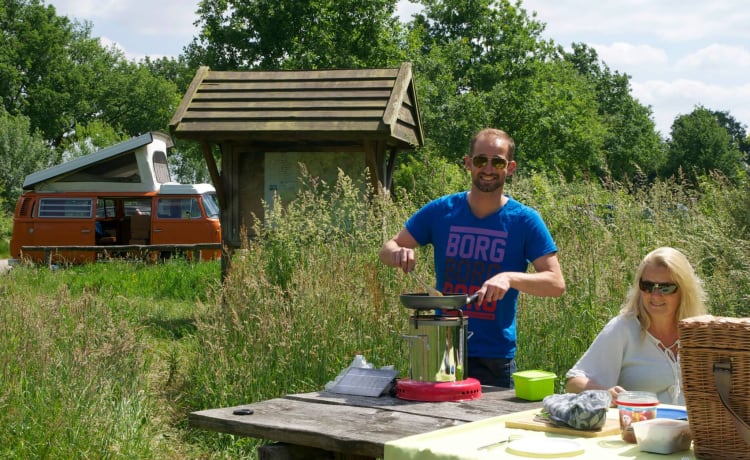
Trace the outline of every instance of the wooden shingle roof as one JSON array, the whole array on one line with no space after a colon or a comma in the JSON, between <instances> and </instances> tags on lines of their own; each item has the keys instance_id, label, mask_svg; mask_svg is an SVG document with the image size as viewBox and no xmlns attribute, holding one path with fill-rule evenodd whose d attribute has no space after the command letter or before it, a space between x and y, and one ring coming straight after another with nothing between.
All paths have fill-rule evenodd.
<instances>
[{"instance_id":1,"label":"wooden shingle roof","mask_svg":"<svg viewBox=\"0 0 750 460\"><path fill-rule=\"evenodd\" d=\"M170 123L170 129L175 137L205 142L230 141L250 142L270 150L307 150L319 148L348 150L361 145L364 141L381 141L395 150L410 149L423 145L423 135L410 63L404 63L398 68L295 71L212 71L207 66L199 69Z\"/></svg>"}]
</instances>

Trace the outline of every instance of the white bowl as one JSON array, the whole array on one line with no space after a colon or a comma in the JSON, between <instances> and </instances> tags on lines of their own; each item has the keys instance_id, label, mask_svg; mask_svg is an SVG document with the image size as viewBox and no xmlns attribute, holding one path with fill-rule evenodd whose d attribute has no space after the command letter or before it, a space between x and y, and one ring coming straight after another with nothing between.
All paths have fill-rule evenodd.
<instances>
[{"instance_id":1,"label":"white bowl","mask_svg":"<svg viewBox=\"0 0 750 460\"><path fill-rule=\"evenodd\" d=\"M633 423L632 425L638 445L641 451L663 454L667 454L689 449L691 444L692 439L688 421L683 420L665 419L659 419L657 418Z\"/></svg>"}]
</instances>

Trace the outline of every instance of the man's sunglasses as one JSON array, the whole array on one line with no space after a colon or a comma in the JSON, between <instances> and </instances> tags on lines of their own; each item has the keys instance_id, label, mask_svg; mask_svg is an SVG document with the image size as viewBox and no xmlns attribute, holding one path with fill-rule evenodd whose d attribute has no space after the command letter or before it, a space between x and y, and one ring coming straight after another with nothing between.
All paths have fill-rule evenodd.
<instances>
[{"instance_id":1,"label":"man's sunglasses","mask_svg":"<svg viewBox=\"0 0 750 460\"><path fill-rule=\"evenodd\" d=\"M658 291L661 295L669 295L675 293L678 289L678 285L673 283L656 283L648 281L640 280L639 283L639 289L645 293L649 293L653 294Z\"/></svg>"},{"instance_id":2,"label":"man's sunglasses","mask_svg":"<svg viewBox=\"0 0 750 460\"><path fill-rule=\"evenodd\" d=\"M506 167L508 162L505 158L499 157L495 157L489 158L485 156L477 155L479 156L473 156L471 160L474 167L479 168L485 167L489 159L494 169L501 170Z\"/></svg>"}]
</instances>

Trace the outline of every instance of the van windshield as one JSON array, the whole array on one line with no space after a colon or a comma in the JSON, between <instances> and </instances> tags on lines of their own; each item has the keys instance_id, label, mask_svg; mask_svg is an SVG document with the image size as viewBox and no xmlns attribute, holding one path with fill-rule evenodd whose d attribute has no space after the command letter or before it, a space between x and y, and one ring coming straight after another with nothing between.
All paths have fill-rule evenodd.
<instances>
[{"instance_id":1,"label":"van windshield","mask_svg":"<svg viewBox=\"0 0 750 460\"><path fill-rule=\"evenodd\" d=\"M206 193L202 195L202 199L204 207L206 213L209 218L219 218L219 207L214 193Z\"/></svg>"}]
</instances>

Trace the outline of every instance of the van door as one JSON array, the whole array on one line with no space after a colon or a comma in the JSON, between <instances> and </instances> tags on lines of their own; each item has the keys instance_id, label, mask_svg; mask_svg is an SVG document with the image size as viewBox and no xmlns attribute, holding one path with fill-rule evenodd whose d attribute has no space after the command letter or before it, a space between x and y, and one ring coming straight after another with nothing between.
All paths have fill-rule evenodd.
<instances>
[{"instance_id":1,"label":"van door","mask_svg":"<svg viewBox=\"0 0 750 460\"><path fill-rule=\"evenodd\" d=\"M152 244L191 244L213 242L217 240L216 230L212 221L205 218L199 203L198 196L186 197L170 196L157 198L156 214L152 228Z\"/></svg>"},{"instance_id":2,"label":"van door","mask_svg":"<svg viewBox=\"0 0 750 460\"><path fill-rule=\"evenodd\" d=\"M37 197L33 195L22 195L18 200L13 222L13 229L10 244L10 256L13 258L21 258L21 247L26 246L32 246L36 245L35 240L34 215L36 211L37 201ZM31 257L28 253L24 255Z\"/></svg>"},{"instance_id":3,"label":"van door","mask_svg":"<svg viewBox=\"0 0 750 460\"><path fill-rule=\"evenodd\" d=\"M34 243L38 246L93 246L95 242L95 220L93 212L94 197L73 197L69 198L55 197L40 197L38 203L34 226ZM77 251L64 251L59 253L59 257L55 257L56 260L81 262L94 259L95 253L84 253Z\"/></svg>"}]
</instances>

